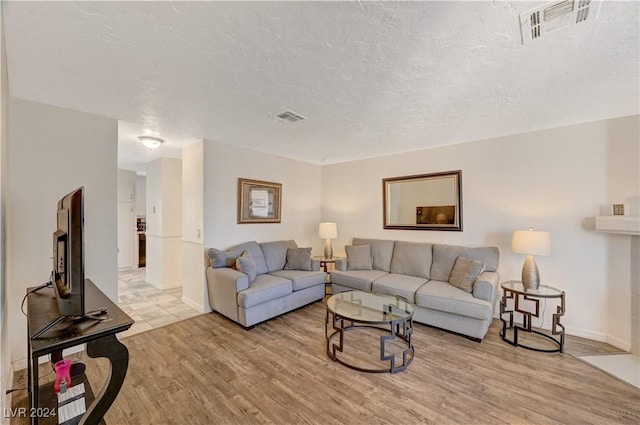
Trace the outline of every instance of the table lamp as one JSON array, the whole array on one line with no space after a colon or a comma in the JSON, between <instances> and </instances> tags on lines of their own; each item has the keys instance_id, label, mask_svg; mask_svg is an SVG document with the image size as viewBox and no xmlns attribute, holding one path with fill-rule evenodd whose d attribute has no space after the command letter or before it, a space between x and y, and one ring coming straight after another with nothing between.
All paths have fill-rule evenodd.
<instances>
[{"instance_id":1,"label":"table lamp","mask_svg":"<svg viewBox=\"0 0 640 425\"><path fill-rule=\"evenodd\" d=\"M512 245L512 252L523 254L527 254L522 271L522 282L525 289L538 289L540 282L540 276L538 268L533 255L539 255L546 256L550 255L550 234L547 232L535 231L531 228L528 230L516 230L513 232Z\"/></svg>"},{"instance_id":2,"label":"table lamp","mask_svg":"<svg viewBox=\"0 0 640 425\"><path fill-rule=\"evenodd\" d=\"M325 239L324 252L324 257L327 259L333 259L333 252L331 243L331 239L336 238L337 236L337 227L336 223L328 222L324 222L319 224L319 238Z\"/></svg>"}]
</instances>

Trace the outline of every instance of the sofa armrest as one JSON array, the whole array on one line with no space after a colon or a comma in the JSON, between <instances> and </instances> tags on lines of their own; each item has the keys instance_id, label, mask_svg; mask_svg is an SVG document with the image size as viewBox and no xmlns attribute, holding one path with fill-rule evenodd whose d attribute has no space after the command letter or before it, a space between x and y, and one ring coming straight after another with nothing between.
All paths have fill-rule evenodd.
<instances>
[{"instance_id":1,"label":"sofa armrest","mask_svg":"<svg viewBox=\"0 0 640 425\"><path fill-rule=\"evenodd\" d=\"M312 258L311 266L311 270L314 271L319 271L321 266L320 260L318 259L314 259Z\"/></svg>"},{"instance_id":2,"label":"sofa armrest","mask_svg":"<svg viewBox=\"0 0 640 425\"><path fill-rule=\"evenodd\" d=\"M222 268L217 268L207 267L207 282L209 299L211 308L237 322L239 319L238 314L237 293L245 289L249 288L248 276L245 274L233 269L224 267Z\"/></svg>"},{"instance_id":3,"label":"sofa armrest","mask_svg":"<svg viewBox=\"0 0 640 425\"><path fill-rule=\"evenodd\" d=\"M335 269L341 271L347 271L347 259L345 258L336 258L335 261Z\"/></svg>"},{"instance_id":4,"label":"sofa armrest","mask_svg":"<svg viewBox=\"0 0 640 425\"><path fill-rule=\"evenodd\" d=\"M473 289L473 297L484 300L490 302L495 308L495 303L499 278L499 274L496 272L486 271L481 273L477 280L475 281Z\"/></svg>"}]
</instances>

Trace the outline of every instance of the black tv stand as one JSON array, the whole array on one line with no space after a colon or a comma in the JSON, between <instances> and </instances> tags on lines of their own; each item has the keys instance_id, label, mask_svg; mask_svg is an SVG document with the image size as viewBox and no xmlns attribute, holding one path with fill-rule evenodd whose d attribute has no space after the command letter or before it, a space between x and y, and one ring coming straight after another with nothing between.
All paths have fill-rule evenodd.
<instances>
[{"instance_id":1,"label":"black tv stand","mask_svg":"<svg viewBox=\"0 0 640 425\"><path fill-rule=\"evenodd\" d=\"M77 321L90 320L101 321L107 319L108 316L100 317L102 316L95 316L91 313L105 312L104 313L108 312L106 308L101 308L80 316L61 316L57 318L52 321L39 331L32 335L30 339L37 339L50 329L57 325L59 323L64 320Z\"/></svg>"},{"instance_id":2,"label":"black tv stand","mask_svg":"<svg viewBox=\"0 0 640 425\"><path fill-rule=\"evenodd\" d=\"M59 317L55 319L49 323L43 328L39 331L32 335L30 337L31 340L37 339L50 329L52 328L62 321L67 319L69 317L65 316L59 316Z\"/></svg>"},{"instance_id":3,"label":"black tv stand","mask_svg":"<svg viewBox=\"0 0 640 425\"><path fill-rule=\"evenodd\" d=\"M50 412L57 408L57 400L53 391L53 381L39 386L38 358L51 354L53 360L62 358L62 350L86 343L86 354L92 358L104 357L110 361L110 374L107 378L103 388L93 401L93 393L84 374L71 382L85 382L86 392L86 412L77 418L80 423L87 425L96 425L104 423L103 417L117 396L126 376L129 360L128 350L115 335L130 328L134 321L96 287L88 278L85 282L85 309L90 310L108 309L108 316L88 316L91 320L90 324L83 320L62 320L74 318L60 316L53 287L27 296L28 308L27 322L28 362L28 388L30 407L27 411L36 413L31 419L31 424L57 424L57 418L36 416L38 412ZM30 291L36 288L27 288ZM86 318L80 315L79 319Z\"/></svg>"}]
</instances>

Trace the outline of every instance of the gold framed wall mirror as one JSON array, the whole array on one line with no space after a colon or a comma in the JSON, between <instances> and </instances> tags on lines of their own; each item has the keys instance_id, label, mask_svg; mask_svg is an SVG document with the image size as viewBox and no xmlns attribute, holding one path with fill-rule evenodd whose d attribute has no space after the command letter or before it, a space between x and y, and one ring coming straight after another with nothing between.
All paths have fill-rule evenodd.
<instances>
[{"instance_id":1,"label":"gold framed wall mirror","mask_svg":"<svg viewBox=\"0 0 640 425\"><path fill-rule=\"evenodd\" d=\"M238 224L257 223L281 223L281 196L282 184L270 182L239 178L238 181Z\"/></svg>"},{"instance_id":2,"label":"gold framed wall mirror","mask_svg":"<svg viewBox=\"0 0 640 425\"><path fill-rule=\"evenodd\" d=\"M462 201L461 170L388 178L383 179L383 229L462 231Z\"/></svg>"}]
</instances>

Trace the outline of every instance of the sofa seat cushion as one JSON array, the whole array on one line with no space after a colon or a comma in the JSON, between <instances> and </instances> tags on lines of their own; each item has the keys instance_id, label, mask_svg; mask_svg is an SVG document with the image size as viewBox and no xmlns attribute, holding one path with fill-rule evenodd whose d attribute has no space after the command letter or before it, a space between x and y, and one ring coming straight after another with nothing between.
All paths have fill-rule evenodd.
<instances>
[{"instance_id":1,"label":"sofa seat cushion","mask_svg":"<svg viewBox=\"0 0 640 425\"><path fill-rule=\"evenodd\" d=\"M493 312L491 304L487 301L476 298L470 293L464 291L453 286L447 282L431 280L417 290L415 297L415 302L418 306L474 318L482 320L487 320L491 319Z\"/></svg>"},{"instance_id":2,"label":"sofa seat cushion","mask_svg":"<svg viewBox=\"0 0 640 425\"><path fill-rule=\"evenodd\" d=\"M282 277L267 274L263 274L257 276L247 289L240 291L237 296L238 305L243 308L248 308L271 300L283 297L293 292L292 282Z\"/></svg>"},{"instance_id":3,"label":"sofa seat cushion","mask_svg":"<svg viewBox=\"0 0 640 425\"><path fill-rule=\"evenodd\" d=\"M270 275L281 277L292 281L293 285L293 291L304 289L317 285L326 283L326 273L323 271L312 271L290 270L281 270L283 271L274 272Z\"/></svg>"},{"instance_id":4,"label":"sofa seat cushion","mask_svg":"<svg viewBox=\"0 0 640 425\"><path fill-rule=\"evenodd\" d=\"M341 271L335 270L331 272L331 278L332 282L346 287L367 291L371 291L372 282L377 279L388 274L387 272L376 270L361 270Z\"/></svg>"},{"instance_id":5,"label":"sofa seat cushion","mask_svg":"<svg viewBox=\"0 0 640 425\"><path fill-rule=\"evenodd\" d=\"M405 298L411 303L415 303L415 294L418 289L427 282L427 279L399 274L389 274L375 280L372 284L372 291L384 294L394 295L398 295Z\"/></svg>"}]
</instances>

